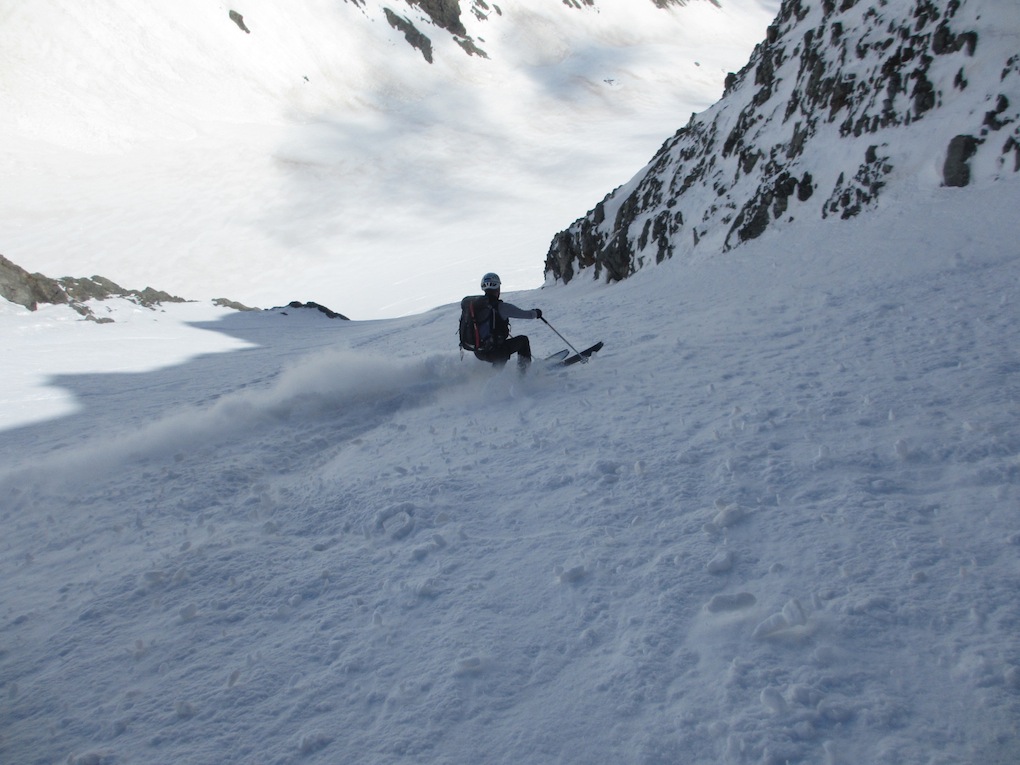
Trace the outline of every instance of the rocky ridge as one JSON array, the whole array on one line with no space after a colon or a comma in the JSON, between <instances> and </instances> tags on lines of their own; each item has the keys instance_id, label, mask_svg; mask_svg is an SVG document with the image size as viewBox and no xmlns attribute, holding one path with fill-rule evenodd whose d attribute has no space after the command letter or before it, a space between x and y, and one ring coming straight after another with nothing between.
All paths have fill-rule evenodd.
<instances>
[{"instance_id":1,"label":"rocky ridge","mask_svg":"<svg viewBox=\"0 0 1020 765\"><path fill-rule=\"evenodd\" d=\"M50 278L38 273L30 273L0 254L0 297L34 311L42 304L68 305L86 319L100 323L108 323L114 320L107 317L97 317L88 303L94 300L104 300L114 297L126 298L142 306L154 309L162 303L172 302L179 303L188 301L182 298L148 287L142 290L126 289L106 278L99 276L80 278L76 277Z\"/></svg>"},{"instance_id":2,"label":"rocky ridge","mask_svg":"<svg viewBox=\"0 0 1020 765\"><path fill-rule=\"evenodd\" d=\"M86 319L100 324L113 322L113 318L97 316L89 302L123 298L155 311L162 303L184 303L188 300L148 286L141 290L127 289L102 276L51 278L39 273L30 273L0 254L0 298L35 312L41 304L67 305ZM240 311L258 310L225 298L220 298L213 301L217 305Z\"/></svg>"},{"instance_id":3,"label":"rocky ridge","mask_svg":"<svg viewBox=\"0 0 1020 765\"><path fill-rule=\"evenodd\" d=\"M1020 57L1006 40L1016 38L1020 14L1010 3L996 7L973 0L785 0L764 41L757 46L745 68L728 76L723 98L668 139L645 169L552 239L545 265L547 279L569 282L580 270L591 269L594 277L617 281L652 263L700 252L724 252L798 218L848 219L878 205L889 186L930 185L957 187L1003 180L1020 176Z\"/></svg>"},{"instance_id":4,"label":"rocky ridge","mask_svg":"<svg viewBox=\"0 0 1020 765\"><path fill-rule=\"evenodd\" d=\"M101 324L114 322L113 318L97 316L90 302L117 298L127 299L143 307L155 310L163 303L176 303L193 302L150 287L140 290L126 289L102 276L49 278L39 273L30 273L0 254L0 298L34 311L42 304L67 305L88 320ZM287 309L316 311L331 319L350 320L345 316L315 302L291 301L288 305L265 310L287 316ZM217 298L212 301L214 305L237 311L256 311L260 310L226 298Z\"/></svg>"}]
</instances>

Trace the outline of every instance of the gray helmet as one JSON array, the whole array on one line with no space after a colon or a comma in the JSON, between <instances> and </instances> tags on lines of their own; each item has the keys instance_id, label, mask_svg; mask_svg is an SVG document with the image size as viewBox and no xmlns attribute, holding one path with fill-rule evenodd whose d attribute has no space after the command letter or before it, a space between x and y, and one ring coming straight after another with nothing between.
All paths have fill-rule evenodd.
<instances>
[{"instance_id":1,"label":"gray helmet","mask_svg":"<svg viewBox=\"0 0 1020 765\"><path fill-rule=\"evenodd\" d=\"M483 291L494 290L499 290L501 286L501 281L499 276L495 273L489 272L482 277L481 284L481 288Z\"/></svg>"}]
</instances>

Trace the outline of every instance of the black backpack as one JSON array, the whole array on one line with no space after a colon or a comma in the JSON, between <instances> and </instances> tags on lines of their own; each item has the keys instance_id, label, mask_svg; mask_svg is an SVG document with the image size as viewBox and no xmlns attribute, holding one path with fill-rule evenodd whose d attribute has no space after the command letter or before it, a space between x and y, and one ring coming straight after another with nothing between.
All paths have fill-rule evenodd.
<instances>
[{"instance_id":1,"label":"black backpack","mask_svg":"<svg viewBox=\"0 0 1020 765\"><path fill-rule=\"evenodd\" d=\"M489 350L500 341L506 338L509 332L509 323L499 317L487 297L483 296L466 296L461 302L461 313L459 325L459 348L472 352Z\"/></svg>"}]
</instances>

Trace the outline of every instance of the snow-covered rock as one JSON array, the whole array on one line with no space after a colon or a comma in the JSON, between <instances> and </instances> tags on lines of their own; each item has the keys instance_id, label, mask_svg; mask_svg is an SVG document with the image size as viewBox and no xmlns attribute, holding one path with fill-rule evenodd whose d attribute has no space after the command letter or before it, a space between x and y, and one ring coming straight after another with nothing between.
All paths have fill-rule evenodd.
<instances>
[{"instance_id":1,"label":"snow-covered rock","mask_svg":"<svg viewBox=\"0 0 1020 765\"><path fill-rule=\"evenodd\" d=\"M889 0L877 4L863 0L787 0L745 68L728 78L725 97L666 141L647 167L552 240L546 260L546 277L566 282L586 268L609 281L623 279L641 267L667 259L727 251L768 231L810 218L845 220L881 205L890 188L907 195L912 189L990 183L1015 178L1020 168L1020 7L1015 3L987 3L976 0Z\"/></svg>"}]
</instances>

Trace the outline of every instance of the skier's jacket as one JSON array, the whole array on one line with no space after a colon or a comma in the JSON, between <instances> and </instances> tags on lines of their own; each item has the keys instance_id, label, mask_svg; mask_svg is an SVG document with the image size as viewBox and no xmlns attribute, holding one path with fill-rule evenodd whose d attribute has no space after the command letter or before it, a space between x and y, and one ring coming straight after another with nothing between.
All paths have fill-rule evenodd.
<instances>
[{"instance_id":1,"label":"skier's jacket","mask_svg":"<svg viewBox=\"0 0 1020 765\"><path fill-rule=\"evenodd\" d=\"M532 319L537 318L535 311L522 309L498 299L491 299L485 295L464 297L461 302L461 315L459 325L459 340L461 349L473 352L486 351L506 341L510 334L510 318L519 318Z\"/></svg>"}]
</instances>

